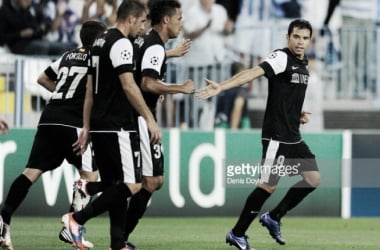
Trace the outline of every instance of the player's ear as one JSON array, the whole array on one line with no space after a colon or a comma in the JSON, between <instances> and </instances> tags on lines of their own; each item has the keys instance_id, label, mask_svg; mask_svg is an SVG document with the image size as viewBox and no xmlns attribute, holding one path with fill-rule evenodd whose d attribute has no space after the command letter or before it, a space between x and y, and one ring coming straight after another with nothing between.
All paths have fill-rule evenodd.
<instances>
[{"instance_id":1,"label":"player's ear","mask_svg":"<svg viewBox=\"0 0 380 250\"><path fill-rule=\"evenodd\" d=\"M127 18L128 23L130 24L134 24L136 21L136 17L135 17L131 15L130 14Z\"/></svg>"},{"instance_id":2,"label":"player's ear","mask_svg":"<svg viewBox=\"0 0 380 250\"><path fill-rule=\"evenodd\" d=\"M170 19L170 17L169 16L165 16L163 19L163 21L165 24L169 23Z\"/></svg>"}]
</instances>

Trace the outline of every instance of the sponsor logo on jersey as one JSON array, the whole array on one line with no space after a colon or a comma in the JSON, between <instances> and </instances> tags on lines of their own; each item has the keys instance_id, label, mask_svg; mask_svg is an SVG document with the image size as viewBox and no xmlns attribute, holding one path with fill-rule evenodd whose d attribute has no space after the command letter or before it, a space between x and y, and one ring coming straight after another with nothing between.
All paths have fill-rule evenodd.
<instances>
[{"instance_id":1,"label":"sponsor logo on jersey","mask_svg":"<svg viewBox=\"0 0 380 250\"><path fill-rule=\"evenodd\" d=\"M307 86L308 82L308 75L296 73L293 73L292 76L291 83L302 84L306 84Z\"/></svg>"}]
</instances>

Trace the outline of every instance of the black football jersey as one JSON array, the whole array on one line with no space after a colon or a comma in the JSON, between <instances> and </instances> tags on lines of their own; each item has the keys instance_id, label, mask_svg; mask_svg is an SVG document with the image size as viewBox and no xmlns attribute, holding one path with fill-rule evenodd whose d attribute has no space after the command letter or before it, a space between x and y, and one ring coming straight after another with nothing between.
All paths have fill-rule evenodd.
<instances>
[{"instance_id":1,"label":"black football jersey","mask_svg":"<svg viewBox=\"0 0 380 250\"><path fill-rule=\"evenodd\" d=\"M309 76L309 72L307 67L308 61L306 57L302 60L298 59L290 52L288 48L277 50L271 53L260 65L265 70L265 75L268 79L268 96L262 131L262 137L268 139L273 139L285 142L297 142L301 140L301 137L299 128L302 109Z\"/></svg>"},{"instance_id":2,"label":"black football jersey","mask_svg":"<svg viewBox=\"0 0 380 250\"><path fill-rule=\"evenodd\" d=\"M61 125L65 125L77 127L82 127L83 105L86 89L87 76L90 56L88 48L78 48L67 52L60 57L57 61L53 62L45 71L46 75L51 79L56 80L56 87L48 104L45 108L41 116L39 124L42 125L50 124Z\"/></svg>"},{"instance_id":3,"label":"black football jersey","mask_svg":"<svg viewBox=\"0 0 380 250\"><path fill-rule=\"evenodd\" d=\"M135 130L134 111L125 94L120 80L119 75L125 73L129 73L133 74L134 65L133 50L133 46L130 40L123 35L118 29L111 29L102 36L95 40L92 50L92 65L90 73L93 77L94 102L91 117L91 130L109 130L113 131L122 129L129 130Z\"/></svg>"},{"instance_id":4,"label":"black football jersey","mask_svg":"<svg viewBox=\"0 0 380 250\"><path fill-rule=\"evenodd\" d=\"M151 30L148 34L142 37L137 38L134 42L136 64L135 79L137 84L141 87L141 79L145 76L164 81L166 72L166 60L164 43L157 32L155 30ZM151 92L142 91L145 101L151 110L154 115L155 113L156 106L159 96L160 95Z\"/></svg>"}]
</instances>

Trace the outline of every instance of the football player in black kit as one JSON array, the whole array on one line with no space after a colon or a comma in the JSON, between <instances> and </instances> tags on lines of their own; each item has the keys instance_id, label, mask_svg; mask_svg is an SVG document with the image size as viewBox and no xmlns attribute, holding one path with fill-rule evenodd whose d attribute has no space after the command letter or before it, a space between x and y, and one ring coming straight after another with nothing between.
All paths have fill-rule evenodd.
<instances>
[{"instance_id":1,"label":"football player in black kit","mask_svg":"<svg viewBox=\"0 0 380 250\"><path fill-rule=\"evenodd\" d=\"M320 185L320 175L314 155L302 139L299 127L309 120L309 113L302 110L309 75L308 68L308 61L305 54L312 35L312 27L308 21L301 19L296 19L289 24L287 38L288 44L287 48L275 50L259 65L236 74L230 79L218 84L207 79L208 86L197 91L197 96L202 99L206 99L216 95L225 90L239 86L262 76L267 76L269 85L267 103L262 129L263 163L262 170L258 185L248 197L244 207L236 224L226 236L226 243L241 249L251 249L245 234L249 226L258 214L264 203L275 190L280 178L279 171L288 166L292 167L291 175L301 175L303 179L290 188L285 196L276 207L260 216L260 223L267 228L271 236L281 245L285 244L280 229L280 220L287 212L299 204L305 197Z\"/></svg>"},{"instance_id":2,"label":"football player in black kit","mask_svg":"<svg viewBox=\"0 0 380 250\"><path fill-rule=\"evenodd\" d=\"M125 249L124 234L125 215L127 208L127 198L138 192L141 187L141 180L142 176L141 163L140 141L137 131L136 117L135 112L139 113L146 121L151 137L152 143L160 143L162 138L161 130L145 102L140 90L133 77L134 65L134 58L133 45L127 36L136 37L142 33L147 14L144 6L137 1L129 0L121 3L117 11L116 24L104 34L96 39L91 49L92 61L88 76L86 94L83 113L83 128L76 144L78 151L82 152L88 142L90 132L96 163L99 169L102 184L107 187L101 195L79 212L69 213L62 216L62 222L70 232L76 248L81 250L86 249L82 242L84 225L88 220L108 211L110 220L110 234L111 238L110 249L115 250Z\"/></svg>"},{"instance_id":3,"label":"football player in black kit","mask_svg":"<svg viewBox=\"0 0 380 250\"><path fill-rule=\"evenodd\" d=\"M177 0L163 0L161 1L156 1L150 9L149 16L152 28L148 34L137 38L134 42L136 57L136 67L135 76L136 82L140 85L144 98L152 113L156 117L156 106L159 99L160 95L180 93L189 94L194 93L195 88L194 83L190 80L180 84L174 83L165 83L164 80L166 72L166 61L165 44L170 39L175 38L179 35L183 25L181 5ZM163 185L164 179L164 163L162 147L161 143L150 143L150 138L144 118L139 115L138 120L141 145L143 174L142 189L131 198L128 208L127 214L125 238L127 249L135 249L135 246L128 241L128 236L134 229L143 215L153 192L157 190Z\"/></svg>"},{"instance_id":4,"label":"football player in black kit","mask_svg":"<svg viewBox=\"0 0 380 250\"><path fill-rule=\"evenodd\" d=\"M73 145L77 140L82 127L83 105L86 91L87 75L89 63L89 48L97 37L107 29L103 23L96 21L88 21L83 24L80 32L80 36L83 46L65 53L57 60L48 67L39 77L37 82L53 93L48 105L45 108L41 115L28 162L25 169L21 175L15 179L11 186L3 207L1 211L0 222L0 243L3 248L9 250L13 249L10 234L10 229L11 217L25 198L30 188L39 178L44 172L53 170L60 166L65 159L79 170L81 178L94 181L98 179L98 172L96 167L92 160L92 151L89 146L82 156L73 151ZM77 210L82 208L80 204L76 204L78 193L74 189L72 211ZM93 246L91 242L83 241L84 245L89 248Z\"/></svg>"}]
</instances>

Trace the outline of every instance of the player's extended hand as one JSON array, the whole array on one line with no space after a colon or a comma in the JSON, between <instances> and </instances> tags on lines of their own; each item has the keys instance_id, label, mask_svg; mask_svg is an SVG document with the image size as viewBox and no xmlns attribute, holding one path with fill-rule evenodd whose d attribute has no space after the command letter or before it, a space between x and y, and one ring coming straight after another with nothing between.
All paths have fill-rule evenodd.
<instances>
[{"instance_id":1,"label":"player's extended hand","mask_svg":"<svg viewBox=\"0 0 380 250\"><path fill-rule=\"evenodd\" d=\"M150 140L152 144L157 144L161 143L162 139L162 134L161 130L159 126L156 121L150 121L152 122L147 121L147 126L150 133Z\"/></svg>"},{"instance_id":2,"label":"player's extended hand","mask_svg":"<svg viewBox=\"0 0 380 250\"><path fill-rule=\"evenodd\" d=\"M184 84L183 82L183 86L182 84L183 89L182 93L187 94L191 94L195 92L195 85L193 81L191 80L187 80Z\"/></svg>"},{"instance_id":3,"label":"player's extended hand","mask_svg":"<svg viewBox=\"0 0 380 250\"><path fill-rule=\"evenodd\" d=\"M201 99L207 99L214 96L218 95L221 91L221 87L218 83L205 78L205 82L209 85L205 87L197 90L196 92L196 96Z\"/></svg>"},{"instance_id":4,"label":"player's extended hand","mask_svg":"<svg viewBox=\"0 0 380 250\"><path fill-rule=\"evenodd\" d=\"M89 132L88 130L83 128L79 135L79 136L76 142L75 141L73 145L72 143L73 151L78 153L76 154L78 155L83 155L87 148L89 141Z\"/></svg>"},{"instance_id":5,"label":"player's extended hand","mask_svg":"<svg viewBox=\"0 0 380 250\"><path fill-rule=\"evenodd\" d=\"M3 134L7 133L9 131L9 127L7 122L4 120L0 118L0 135Z\"/></svg>"},{"instance_id":6,"label":"player's extended hand","mask_svg":"<svg viewBox=\"0 0 380 250\"><path fill-rule=\"evenodd\" d=\"M310 118L309 120L309 115L313 113L306 111L302 111L301 114L300 120L301 124L305 124L305 123L309 122Z\"/></svg>"}]
</instances>

